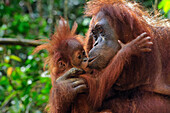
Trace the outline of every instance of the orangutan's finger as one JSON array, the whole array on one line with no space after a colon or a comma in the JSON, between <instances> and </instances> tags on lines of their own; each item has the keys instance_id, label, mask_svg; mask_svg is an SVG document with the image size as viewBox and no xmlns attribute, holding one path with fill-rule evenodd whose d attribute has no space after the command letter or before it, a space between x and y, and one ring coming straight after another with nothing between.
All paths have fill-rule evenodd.
<instances>
[{"instance_id":1,"label":"orangutan's finger","mask_svg":"<svg viewBox=\"0 0 170 113\"><path fill-rule=\"evenodd\" d=\"M57 79L58 80L64 80L68 78L77 76L83 73L84 71L81 69L76 68L72 68L69 70Z\"/></svg>"},{"instance_id":2,"label":"orangutan's finger","mask_svg":"<svg viewBox=\"0 0 170 113\"><path fill-rule=\"evenodd\" d=\"M76 94L81 93L87 92L87 86L85 84L81 84L83 85L80 85L74 88L74 89L76 93Z\"/></svg>"},{"instance_id":3,"label":"orangutan's finger","mask_svg":"<svg viewBox=\"0 0 170 113\"><path fill-rule=\"evenodd\" d=\"M118 42L121 46L122 48L126 45L120 41L119 39Z\"/></svg>"},{"instance_id":4,"label":"orangutan's finger","mask_svg":"<svg viewBox=\"0 0 170 113\"><path fill-rule=\"evenodd\" d=\"M70 78L66 80L68 84L69 83L73 83L73 82L81 80L80 78Z\"/></svg>"},{"instance_id":5,"label":"orangutan's finger","mask_svg":"<svg viewBox=\"0 0 170 113\"><path fill-rule=\"evenodd\" d=\"M72 87L76 87L80 85L85 84L84 80L81 79L81 80L74 81L72 84Z\"/></svg>"},{"instance_id":6,"label":"orangutan's finger","mask_svg":"<svg viewBox=\"0 0 170 113\"><path fill-rule=\"evenodd\" d=\"M136 38L136 41L138 41L142 39L144 39L142 38L147 36L147 33L145 32L141 34Z\"/></svg>"},{"instance_id":7,"label":"orangutan's finger","mask_svg":"<svg viewBox=\"0 0 170 113\"><path fill-rule=\"evenodd\" d=\"M144 48L140 49L142 52L150 52L152 50L149 48Z\"/></svg>"},{"instance_id":8,"label":"orangutan's finger","mask_svg":"<svg viewBox=\"0 0 170 113\"><path fill-rule=\"evenodd\" d=\"M144 43L138 46L142 48L143 47L149 47L153 45L153 43L151 42L148 42Z\"/></svg>"},{"instance_id":9,"label":"orangutan's finger","mask_svg":"<svg viewBox=\"0 0 170 113\"><path fill-rule=\"evenodd\" d=\"M151 37L147 36L149 37L146 37L141 40L140 40L139 44L142 44L147 42L151 40Z\"/></svg>"}]
</instances>

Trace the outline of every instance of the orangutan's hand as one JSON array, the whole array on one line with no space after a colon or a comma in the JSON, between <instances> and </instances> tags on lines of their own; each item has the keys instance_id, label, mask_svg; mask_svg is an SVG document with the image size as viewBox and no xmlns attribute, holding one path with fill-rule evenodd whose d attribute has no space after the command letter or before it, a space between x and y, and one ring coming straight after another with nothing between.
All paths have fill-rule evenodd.
<instances>
[{"instance_id":1,"label":"orangutan's hand","mask_svg":"<svg viewBox=\"0 0 170 113\"><path fill-rule=\"evenodd\" d=\"M123 44L119 39L119 42L122 47L122 49L126 50L128 53L129 54L134 55L138 55L143 52L150 52L151 51L151 47L153 44L151 40L151 37L148 36L146 32L143 33L137 37L137 38L126 44Z\"/></svg>"},{"instance_id":2,"label":"orangutan's hand","mask_svg":"<svg viewBox=\"0 0 170 113\"><path fill-rule=\"evenodd\" d=\"M61 96L65 96L64 95L68 98L69 95L70 100L73 100L77 95L77 94L81 93L85 93L87 90L87 86L84 79L80 78L78 78L78 74L79 75L83 73L83 70L76 68L72 68L69 70L61 76L56 80L56 87L58 87L59 92L60 90Z\"/></svg>"}]
</instances>

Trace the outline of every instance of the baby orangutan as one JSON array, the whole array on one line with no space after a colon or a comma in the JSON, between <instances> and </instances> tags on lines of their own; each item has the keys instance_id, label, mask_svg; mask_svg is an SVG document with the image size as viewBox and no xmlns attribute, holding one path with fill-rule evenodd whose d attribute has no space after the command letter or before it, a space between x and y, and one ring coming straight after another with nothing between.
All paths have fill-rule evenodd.
<instances>
[{"instance_id":1,"label":"baby orangutan","mask_svg":"<svg viewBox=\"0 0 170 113\"><path fill-rule=\"evenodd\" d=\"M57 28L57 30L51 38L51 40L47 40L48 43L43 44L37 47L33 52L37 52L43 49L46 49L49 53L48 57L46 58L45 65L48 64L51 75L52 87L50 94L50 101L48 106L49 108L49 112L56 113L60 112L64 113L63 112L65 108L61 107L64 105L64 107L68 108L70 106L69 102L72 102L74 98L78 93L82 93L86 91L87 89L87 84L86 86L85 81L83 78L79 78L76 76L88 71L88 69L86 69L87 65L87 60L84 49L83 50L83 45L82 43L83 37L78 35L74 35L77 28L77 24L75 23L72 28L72 30L70 30L70 28L66 21L62 18L61 19ZM63 81L61 82L56 82L58 81ZM59 76L63 75L62 76L62 77Z\"/></svg>"},{"instance_id":2,"label":"baby orangutan","mask_svg":"<svg viewBox=\"0 0 170 113\"><path fill-rule=\"evenodd\" d=\"M46 49L49 53L49 55L46 60L46 65L48 63L51 74L52 88L51 88L49 105L47 107L49 108L49 112L52 113L65 113L70 112L75 113L79 113L83 111L83 113L87 113L91 111L94 111L87 105L91 105L90 104L87 100L89 88L88 90L88 84L92 84L90 82L94 82L94 80L90 73L91 72L92 72L88 67L88 60L89 60L86 56L83 43L83 37L79 36L80 35L75 35L76 27L77 29L77 24L74 24L72 30L70 30L69 26L65 20L61 19L57 28L57 30L51 38L52 39L47 41L50 42L39 46L35 49L35 53L43 49ZM122 49L126 49L130 54L131 55L137 54L141 52L146 52L142 49L146 46L149 39L148 37L144 37L144 34L143 34L129 43L125 44L120 43L121 47L121 54L122 56L124 52ZM105 112L109 112L107 109L106 111L102 111ZM148 48L147 51L151 51ZM117 67L112 67L115 68Z\"/></svg>"}]
</instances>

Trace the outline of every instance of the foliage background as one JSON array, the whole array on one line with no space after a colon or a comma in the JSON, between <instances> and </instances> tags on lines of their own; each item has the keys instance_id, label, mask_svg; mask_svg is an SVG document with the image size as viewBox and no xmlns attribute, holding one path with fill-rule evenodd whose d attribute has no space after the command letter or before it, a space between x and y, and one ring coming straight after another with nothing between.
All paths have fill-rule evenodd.
<instances>
[{"instance_id":1,"label":"foliage background","mask_svg":"<svg viewBox=\"0 0 170 113\"><path fill-rule=\"evenodd\" d=\"M32 54L34 47L23 46L17 45L0 45L0 112L5 113L38 113L42 113L48 101L49 93L51 86L50 76L48 72L43 70L43 60L47 55L46 51L41 51L40 53L33 56ZM54 27L58 21L61 15L69 20L71 26L75 20L79 25L77 33L84 35L87 31L90 18L84 17L83 14L84 8L84 4L89 0L27 0L0 0L0 38L5 38L28 39L35 39L33 40L41 39L45 39L49 38L54 31ZM165 18L170 18L170 0L135 0L142 5L149 11L154 15L153 9L159 8L161 14L163 14Z\"/></svg>"}]
</instances>

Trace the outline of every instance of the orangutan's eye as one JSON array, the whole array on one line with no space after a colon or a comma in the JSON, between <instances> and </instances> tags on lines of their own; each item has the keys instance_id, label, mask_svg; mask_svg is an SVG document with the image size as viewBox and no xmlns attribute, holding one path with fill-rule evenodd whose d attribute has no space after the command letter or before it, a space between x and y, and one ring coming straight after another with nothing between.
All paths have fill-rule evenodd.
<instances>
[{"instance_id":1,"label":"orangutan's eye","mask_svg":"<svg viewBox=\"0 0 170 113\"><path fill-rule=\"evenodd\" d=\"M63 61L59 61L58 64L59 68L61 68L65 67L65 63Z\"/></svg>"},{"instance_id":2,"label":"orangutan's eye","mask_svg":"<svg viewBox=\"0 0 170 113\"><path fill-rule=\"evenodd\" d=\"M95 27L98 32L99 33L103 33L103 29L101 25L96 25L96 27Z\"/></svg>"},{"instance_id":3,"label":"orangutan's eye","mask_svg":"<svg viewBox=\"0 0 170 113\"><path fill-rule=\"evenodd\" d=\"M97 40L99 35L101 34L103 37L104 33L104 30L102 26L100 25L96 25L94 29L92 31L93 37L96 42Z\"/></svg>"},{"instance_id":4,"label":"orangutan's eye","mask_svg":"<svg viewBox=\"0 0 170 113\"><path fill-rule=\"evenodd\" d=\"M82 58L81 53L79 56L78 54L78 59L81 59Z\"/></svg>"},{"instance_id":5,"label":"orangutan's eye","mask_svg":"<svg viewBox=\"0 0 170 113\"><path fill-rule=\"evenodd\" d=\"M96 31L92 30L94 40L96 41L98 37Z\"/></svg>"},{"instance_id":6,"label":"orangutan's eye","mask_svg":"<svg viewBox=\"0 0 170 113\"><path fill-rule=\"evenodd\" d=\"M93 35L95 35L97 33L95 29L92 30Z\"/></svg>"},{"instance_id":7,"label":"orangutan's eye","mask_svg":"<svg viewBox=\"0 0 170 113\"><path fill-rule=\"evenodd\" d=\"M85 51L83 51L82 54L85 55Z\"/></svg>"}]
</instances>

